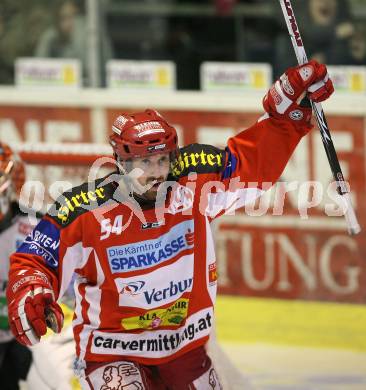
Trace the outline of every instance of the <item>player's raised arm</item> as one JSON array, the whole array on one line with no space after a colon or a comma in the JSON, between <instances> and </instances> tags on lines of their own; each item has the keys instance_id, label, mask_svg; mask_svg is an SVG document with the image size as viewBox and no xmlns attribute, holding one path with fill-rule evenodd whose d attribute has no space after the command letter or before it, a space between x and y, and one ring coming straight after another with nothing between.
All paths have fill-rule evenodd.
<instances>
[{"instance_id":1,"label":"player's raised arm","mask_svg":"<svg viewBox=\"0 0 366 390\"><path fill-rule=\"evenodd\" d=\"M256 123L228 140L228 145L225 151L221 151L223 163L220 170L216 171L211 180L219 180L223 183L224 189L210 191L208 195L208 207L205 212L212 217L217 217L226 211L232 211L253 202L274 184L279 178L301 138L309 132L313 127L311 123L312 111L306 95L315 101L322 101L328 98L333 92L333 87L325 66L314 61L312 61L304 65L288 69L273 85L262 100L265 113ZM218 148L215 153L220 154Z\"/></svg>"},{"instance_id":2,"label":"player's raised arm","mask_svg":"<svg viewBox=\"0 0 366 390\"><path fill-rule=\"evenodd\" d=\"M260 188L262 183L273 183L277 181L300 139L312 128L311 121L312 111L307 99L303 99L307 93L313 101L322 101L328 98L334 91L332 83L328 75L325 65L319 64L315 60L303 65L288 69L273 85L263 99L263 106L266 112L256 124L228 140L228 162L224 175L225 179L239 175L242 182L258 182Z\"/></svg>"}]
</instances>

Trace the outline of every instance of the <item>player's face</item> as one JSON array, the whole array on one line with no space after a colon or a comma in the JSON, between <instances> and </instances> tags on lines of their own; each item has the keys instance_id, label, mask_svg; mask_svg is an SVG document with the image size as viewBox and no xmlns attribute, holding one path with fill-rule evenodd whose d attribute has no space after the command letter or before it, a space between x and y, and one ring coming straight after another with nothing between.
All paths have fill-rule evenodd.
<instances>
[{"instance_id":1,"label":"player's face","mask_svg":"<svg viewBox=\"0 0 366 390\"><path fill-rule=\"evenodd\" d=\"M137 178L139 185L151 187L143 194L146 199L151 200L155 200L157 196L158 189L160 184L166 181L169 173L170 167L170 160L169 153L160 153L139 158L132 159L132 169L138 168L142 170L143 174Z\"/></svg>"}]
</instances>

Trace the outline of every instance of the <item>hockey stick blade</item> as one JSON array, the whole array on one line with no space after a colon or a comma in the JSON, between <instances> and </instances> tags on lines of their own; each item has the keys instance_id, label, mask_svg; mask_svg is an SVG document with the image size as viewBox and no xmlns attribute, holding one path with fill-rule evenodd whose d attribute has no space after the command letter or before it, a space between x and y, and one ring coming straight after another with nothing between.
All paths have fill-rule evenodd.
<instances>
[{"instance_id":1,"label":"hockey stick blade","mask_svg":"<svg viewBox=\"0 0 366 390\"><path fill-rule=\"evenodd\" d=\"M344 208L345 212L344 215L347 223L348 231L350 235L356 235L361 232L361 228L357 220L357 218L354 211L349 193L345 193L340 197L344 203Z\"/></svg>"}]
</instances>

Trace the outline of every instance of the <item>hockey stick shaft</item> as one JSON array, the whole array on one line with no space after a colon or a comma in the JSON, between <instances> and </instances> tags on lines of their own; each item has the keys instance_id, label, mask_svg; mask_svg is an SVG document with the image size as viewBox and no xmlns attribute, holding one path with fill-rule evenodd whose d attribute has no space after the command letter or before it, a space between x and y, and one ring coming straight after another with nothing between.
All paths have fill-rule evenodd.
<instances>
[{"instance_id":1,"label":"hockey stick shaft","mask_svg":"<svg viewBox=\"0 0 366 390\"><path fill-rule=\"evenodd\" d=\"M342 199L344 208L344 213L349 233L353 235L359 233L361 229L353 208L348 188L345 181L339 162L324 112L320 103L311 102L312 109L317 121L322 140L333 176L337 186L337 190ZM300 33L296 20L293 8L290 0L279 0L295 52L299 65L306 64L308 60Z\"/></svg>"}]
</instances>

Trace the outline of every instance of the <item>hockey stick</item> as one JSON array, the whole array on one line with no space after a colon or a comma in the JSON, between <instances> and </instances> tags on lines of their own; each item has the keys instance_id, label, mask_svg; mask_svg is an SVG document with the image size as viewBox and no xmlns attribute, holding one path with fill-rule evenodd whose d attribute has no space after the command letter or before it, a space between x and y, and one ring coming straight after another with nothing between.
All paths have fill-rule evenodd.
<instances>
[{"instance_id":1,"label":"hockey stick","mask_svg":"<svg viewBox=\"0 0 366 390\"><path fill-rule=\"evenodd\" d=\"M317 121L322 140L334 179L337 185L337 192L340 194L344 204L345 216L349 234L353 235L358 234L361 230L351 202L350 194L346 184L344 178L334 146L326 119L321 104L311 101L312 109ZM294 11L290 0L279 0L295 52L299 65L307 63L308 61L303 43L295 17Z\"/></svg>"}]
</instances>

